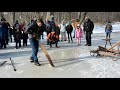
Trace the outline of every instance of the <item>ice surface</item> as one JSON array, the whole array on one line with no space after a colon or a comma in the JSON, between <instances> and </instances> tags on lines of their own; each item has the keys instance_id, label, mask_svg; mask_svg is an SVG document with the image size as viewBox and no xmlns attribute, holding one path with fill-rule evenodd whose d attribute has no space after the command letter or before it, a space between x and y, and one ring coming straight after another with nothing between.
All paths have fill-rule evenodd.
<instances>
[{"instance_id":1,"label":"ice surface","mask_svg":"<svg viewBox=\"0 0 120 90\"><path fill-rule=\"evenodd\" d=\"M40 41L45 45L45 46L55 66L56 67L51 67L46 57L43 52L39 48L39 55L38 53L39 61L42 65L43 66L35 66L32 62L31 64L29 60L31 53L31 48L29 44L28 43L28 47L22 47L22 49L15 49L14 43L9 43L9 44L6 49L0 49L0 63L4 62L2 61L7 61L4 65L0 67L0 78L120 78L120 59L116 60L118 61L113 61L111 57L91 57L90 54L90 50L92 50L96 49L99 45L103 46L105 45L105 41L101 40L105 38L104 27L106 26L96 26L92 35L92 46L84 46L86 43L85 39L85 35L82 39L82 42L80 46L77 46L76 39L74 39L74 43L68 43L68 41L61 42L57 45L61 47L56 49L54 44L52 49L51 47L50 49L49 45L46 45L46 40L44 39ZM111 43L113 44L119 41L120 41L120 37L119 36L120 34L119 29L120 31L120 27L119 23L115 23L114 25L113 23L113 30ZM12 59L14 62L15 67L17 71L16 72L14 71L10 61L9 58L13 58ZM107 48L111 46L108 43Z\"/></svg>"}]
</instances>

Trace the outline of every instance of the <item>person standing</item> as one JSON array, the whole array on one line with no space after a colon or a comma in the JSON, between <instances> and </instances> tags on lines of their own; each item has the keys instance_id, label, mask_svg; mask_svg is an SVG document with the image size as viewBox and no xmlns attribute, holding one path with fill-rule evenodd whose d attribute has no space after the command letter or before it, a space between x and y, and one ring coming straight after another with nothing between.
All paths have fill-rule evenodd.
<instances>
[{"instance_id":1,"label":"person standing","mask_svg":"<svg viewBox=\"0 0 120 90\"><path fill-rule=\"evenodd\" d=\"M66 40L66 26L65 21L61 21L63 22L60 24L60 29L61 41L63 41L63 37L65 42Z\"/></svg>"},{"instance_id":2,"label":"person standing","mask_svg":"<svg viewBox=\"0 0 120 90\"><path fill-rule=\"evenodd\" d=\"M25 33L26 27L26 23L24 21L21 25L21 31L23 32L22 35L23 42L23 46L27 46L28 45L27 42L28 38L28 34Z\"/></svg>"},{"instance_id":3,"label":"person standing","mask_svg":"<svg viewBox=\"0 0 120 90\"><path fill-rule=\"evenodd\" d=\"M72 38L72 34L71 36L73 29L73 28L70 22L68 22L68 26L67 24L66 29L68 37L68 43L70 43L70 38L72 43L73 42Z\"/></svg>"},{"instance_id":4,"label":"person standing","mask_svg":"<svg viewBox=\"0 0 120 90\"><path fill-rule=\"evenodd\" d=\"M5 37L2 39L2 47L3 45L5 49L6 47L6 46L8 43L8 23L7 23L5 18L3 18L2 17L1 22L2 27L3 35L1 35Z\"/></svg>"},{"instance_id":5,"label":"person standing","mask_svg":"<svg viewBox=\"0 0 120 90\"><path fill-rule=\"evenodd\" d=\"M19 23L17 19L13 25L13 31L14 43L15 41L15 37L16 35L15 34L17 30L18 28L19 30Z\"/></svg>"},{"instance_id":6,"label":"person standing","mask_svg":"<svg viewBox=\"0 0 120 90\"><path fill-rule=\"evenodd\" d=\"M48 37L49 33L51 33L51 27L50 20L46 19L46 24L45 22L46 27L47 39L47 45L51 44L50 43Z\"/></svg>"},{"instance_id":7,"label":"person standing","mask_svg":"<svg viewBox=\"0 0 120 90\"><path fill-rule=\"evenodd\" d=\"M42 32L41 33L42 22L39 18L37 21L29 25L25 32L26 33L28 33L29 40L31 45L32 50L32 54L30 58L31 61L29 62L33 62L36 64L34 65L40 66L41 65L38 61L38 57L37 56L39 48L39 42L40 36Z\"/></svg>"},{"instance_id":8,"label":"person standing","mask_svg":"<svg viewBox=\"0 0 120 90\"><path fill-rule=\"evenodd\" d=\"M83 31L81 27L80 28L80 24L78 24L76 29L75 32L75 37L77 40L77 45L79 46L81 43L81 39L83 36Z\"/></svg>"},{"instance_id":9,"label":"person standing","mask_svg":"<svg viewBox=\"0 0 120 90\"><path fill-rule=\"evenodd\" d=\"M6 48L5 37L5 31L2 26L2 23L0 21L0 49L4 47L5 48Z\"/></svg>"},{"instance_id":10,"label":"person standing","mask_svg":"<svg viewBox=\"0 0 120 90\"><path fill-rule=\"evenodd\" d=\"M18 43L19 45L19 50L21 47L21 45L22 33L20 29L16 29L18 30L15 32L15 40L16 44L15 48L18 49Z\"/></svg>"},{"instance_id":11,"label":"person standing","mask_svg":"<svg viewBox=\"0 0 120 90\"><path fill-rule=\"evenodd\" d=\"M106 40L109 36L109 39L111 37L111 33L113 29L110 21L109 21L105 28L106 36Z\"/></svg>"},{"instance_id":12,"label":"person standing","mask_svg":"<svg viewBox=\"0 0 120 90\"><path fill-rule=\"evenodd\" d=\"M75 38L75 31L77 29L77 25L80 23L78 18L77 20L76 18L76 21L74 23L74 29L75 27L74 31L74 35L73 38Z\"/></svg>"},{"instance_id":13,"label":"person standing","mask_svg":"<svg viewBox=\"0 0 120 90\"><path fill-rule=\"evenodd\" d=\"M86 45L84 46L91 46L91 34L93 33L94 25L93 21L92 21L87 17L86 16L85 21L83 25L83 29L86 37Z\"/></svg>"},{"instance_id":14,"label":"person standing","mask_svg":"<svg viewBox=\"0 0 120 90\"><path fill-rule=\"evenodd\" d=\"M12 43L13 39L12 41L13 30L11 26L8 30L9 30L9 39Z\"/></svg>"}]
</instances>

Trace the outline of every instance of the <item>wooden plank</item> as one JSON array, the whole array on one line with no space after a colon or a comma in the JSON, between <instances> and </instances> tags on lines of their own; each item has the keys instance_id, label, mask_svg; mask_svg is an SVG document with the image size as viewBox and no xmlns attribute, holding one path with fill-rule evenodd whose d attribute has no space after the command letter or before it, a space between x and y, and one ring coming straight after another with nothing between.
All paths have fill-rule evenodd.
<instances>
[{"instance_id":1,"label":"wooden plank","mask_svg":"<svg viewBox=\"0 0 120 90\"><path fill-rule=\"evenodd\" d=\"M111 46L108 50L110 50L114 48L115 46L120 45L120 41L116 43Z\"/></svg>"},{"instance_id":2,"label":"wooden plank","mask_svg":"<svg viewBox=\"0 0 120 90\"><path fill-rule=\"evenodd\" d=\"M107 51L115 53L120 53L120 50L111 50L113 49Z\"/></svg>"},{"instance_id":3,"label":"wooden plank","mask_svg":"<svg viewBox=\"0 0 120 90\"><path fill-rule=\"evenodd\" d=\"M105 56L114 56L112 57L118 56L114 53L107 52L101 51L99 51L99 54Z\"/></svg>"},{"instance_id":4,"label":"wooden plank","mask_svg":"<svg viewBox=\"0 0 120 90\"><path fill-rule=\"evenodd\" d=\"M40 46L42 50L46 56L49 62L52 67L55 67L47 51L43 44L40 44Z\"/></svg>"}]
</instances>

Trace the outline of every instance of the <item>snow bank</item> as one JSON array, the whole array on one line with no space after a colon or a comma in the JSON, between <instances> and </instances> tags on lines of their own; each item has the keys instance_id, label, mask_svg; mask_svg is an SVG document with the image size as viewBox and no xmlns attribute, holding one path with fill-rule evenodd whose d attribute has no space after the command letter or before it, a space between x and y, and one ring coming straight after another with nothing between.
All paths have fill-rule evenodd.
<instances>
[{"instance_id":1,"label":"snow bank","mask_svg":"<svg viewBox=\"0 0 120 90\"><path fill-rule=\"evenodd\" d=\"M95 25L93 33L105 33L105 26L107 25ZM116 23L112 23L113 28L113 32L120 32L120 22L114 22Z\"/></svg>"}]
</instances>

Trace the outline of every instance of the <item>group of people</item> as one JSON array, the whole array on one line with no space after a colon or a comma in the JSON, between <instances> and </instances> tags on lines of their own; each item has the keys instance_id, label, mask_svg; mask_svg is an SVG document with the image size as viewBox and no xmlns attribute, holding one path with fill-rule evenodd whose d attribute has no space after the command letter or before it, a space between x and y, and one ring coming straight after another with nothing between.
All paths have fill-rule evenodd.
<instances>
[{"instance_id":1,"label":"group of people","mask_svg":"<svg viewBox=\"0 0 120 90\"><path fill-rule=\"evenodd\" d=\"M91 46L91 36L94 26L93 22L88 18L85 19L85 22L83 26L83 29L82 29L80 24L78 23L77 22L76 27L73 27L71 23L72 22L68 22L66 25L64 21L59 25L55 23L54 18L55 17L51 17L51 19L46 19L45 23L44 21L43 23L43 19L41 18L37 20L32 22L28 27L25 32L26 33L28 34L32 50L32 54L30 58L30 62L34 62L35 64L35 65L39 66L41 65L38 61L38 57L37 57L39 45L39 41L42 34L43 36L43 32L45 31L47 35L47 40L46 38L47 44L48 46L49 44L51 48L53 43L54 45L55 43L56 48L60 48L58 46L58 42L61 41L65 41L67 40L66 37L66 31L68 35L68 44L69 42L70 44L70 39L71 37L71 42L73 42L73 41L72 37L73 38L71 34L74 28L75 28L74 35L75 33L75 37L77 40L78 46L80 43L80 41L82 37L83 31L86 35L86 38L87 42L86 46ZM60 36L61 34L61 40L60 40L59 36L60 38L59 34Z\"/></svg>"},{"instance_id":2,"label":"group of people","mask_svg":"<svg viewBox=\"0 0 120 90\"><path fill-rule=\"evenodd\" d=\"M27 43L28 35L24 33L25 29L26 29L26 25L25 22L21 23L17 22L19 21L17 19L16 21L13 25L12 27L8 22L7 22L5 18L2 18L0 24L0 50L2 48L6 48L10 41L11 42L15 42L15 48L17 49L21 48L21 40L23 40L23 46L27 46Z\"/></svg>"},{"instance_id":3,"label":"group of people","mask_svg":"<svg viewBox=\"0 0 120 90\"><path fill-rule=\"evenodd\" d=\"M13 26L13 34L14 40L16 44L15 45L16 50L17 49L21 48L22 44L21 46L21 42L23 39L23 46L27 46L28 45L27 42L28 38L28 34L25 33L26 27L26 23L25 22L21 23L17 22L19 21L17 19Z\"/></svg>"},{"instance_id":4,"label":"group of people","mask_svg":"<svg viewBox=\"0 0 120 90\"><path fill-rule=\"evenodd\" d=\"M9 41L8 37L9 35L8 34L10 33L8 33L10 29L8 28L10 28L10 24L3 18L2 17L0 24L0 50L2 48L6 48L7 43L8 45L8 39Z\"/></svg>"},{"instance_id":5,"label":"group of people","mask_svg":"<svg viewBox=\"0 0 120 90\"><path fill-rule=\"evenodd\" d=\"M91 34L93 33L94 25L93 21L92 21L87 17L86 16L85 21L82 28L82 24L81 26L80 23L78 19L76 19L75 23L74 21L68 22L66 25L64 21L62 21L62 23L58 26L60 27L61 41L64 41L62 40L66 41L67 40L66 36L66 32L67 32L68 38L68 43L70 43L70 38L72 43L73 42L73 38L76 38L77 42L78 47L79 46L81 42L81 38L83 37L83 34L85 34L86 40L86 46L91 46ZM72 38L72 31L74 34Z\"/></svg>"},{"instance_id":6,"label":"group of people","mask_svg":"<svg viewBox=\"0 0 120 90\"><path fill-rule=\"evenodd\" d=\"M0 48L6 48L6 44L8 44L8 40L10 40L12 43L12 35L13 35L16 45L15 47L16 49L21 48L21 41L23 38L23 46L27 45L28 37L29 39L32 50L32 54L30 58L30 62L34 62L35 64L35 65L39 66L42 65L38 62L38 58L37 56L39 48L39 40L40 40L42 36L42 40L43 38L43 32L46 32L47 37L46 40L48 46L49 44L51 49L52 48L52 44L55 44L55 47L58 48L58 42L61 41L67 41L68 38L68 43L73 42L73 38L75 38L78 46L81 44L81 38L83 38L83 33L85 36L86 42L85 46L91 46L91 36L93 32L94 27L94 23L87 17L86 17L82 27L82 24L81 26L79 21L77 18L75 22L71 21L67 22L67 24L64 20L59 24L55 23L53 15L50 19L47 18L45 22L44 22L42 18L40 18L36 20L31 20L31 21L27 26L25 22L21 23L19 23L17 19L15 23L14 23L12 28L11 28L9 23L3 18L1 19L0 26ZM105 28L106 34L106 39L109 35L110 38L110 34L112 31L112 26L109 22ZM74 33L72 38L72 32ZM10 39L8 38L10 35ZM67 37L66 35L67 33ZM61 38L60 36L61 34Z\"/></svg>"}]
</instances>

